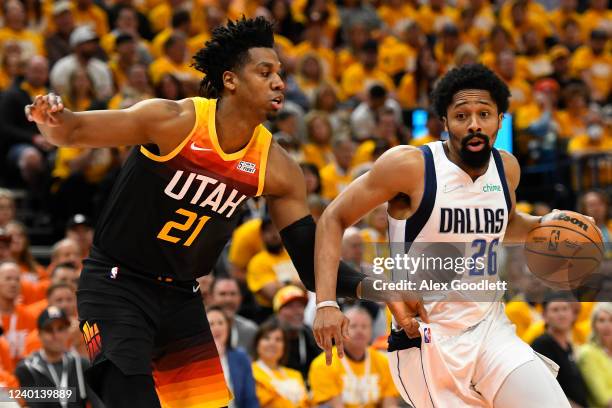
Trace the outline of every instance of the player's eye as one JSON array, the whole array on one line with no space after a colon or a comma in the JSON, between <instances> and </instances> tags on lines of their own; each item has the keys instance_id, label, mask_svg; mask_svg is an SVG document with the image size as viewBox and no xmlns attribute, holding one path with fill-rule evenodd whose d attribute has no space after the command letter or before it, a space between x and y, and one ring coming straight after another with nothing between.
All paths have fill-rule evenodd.
<instances>
[{"instance_id":1,"label":"player's eye","mask_svg":"<svg viewBox=\"0 0 612 408\"><path fill-rule=\"evenodd\" d=\"M456 115L456 119L461 120L465 119L466 117L467 116L463 113L457 113Z\"/></svg>"},{"instance_id":2,"label":"player's eye","mask_svg":"<svg viewBox=\"0 0 612 408\"><path fill-rule=\"evenodd\" d=\"M262 76L266 78L268 78L270 76L270 72L268 71L264 71L263 73L262 71Z\"/></svg>"},{"instance_id":3,"label":"player's eye","mask_svg":"<svg viewBox=\"0 0 612 408\"><path fill-rule=\"evenodd\" d=\"M487 111L482 111L481 113L481 117L484 118L486 118L490 116L490 113Z\"/></svg>"}]
</instances>

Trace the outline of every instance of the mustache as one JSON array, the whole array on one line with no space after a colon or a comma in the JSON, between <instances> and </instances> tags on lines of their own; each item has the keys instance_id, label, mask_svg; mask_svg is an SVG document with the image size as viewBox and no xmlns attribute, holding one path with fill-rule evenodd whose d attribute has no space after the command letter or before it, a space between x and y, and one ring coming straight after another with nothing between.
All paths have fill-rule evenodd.
<instances>
[{"instance_id":1,"label":"mustache","mask_svg":"<svg viewBox=\"0 0 612 408\"><path fill-rule=\"evenodd\" d=\"M481 132L477 132L468 135L462 138L461 143L462 147L466 147L467 145L472 139L477 138L482 139L483 142L488 145L490 140L489 136Z\"/></svg>"}]
</instances>

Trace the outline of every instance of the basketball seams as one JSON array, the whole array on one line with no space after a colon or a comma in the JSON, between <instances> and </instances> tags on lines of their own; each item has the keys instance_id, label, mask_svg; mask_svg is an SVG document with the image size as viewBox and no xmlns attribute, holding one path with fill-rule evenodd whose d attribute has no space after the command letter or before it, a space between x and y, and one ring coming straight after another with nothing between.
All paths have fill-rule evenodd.
<instances>
[{"instance_id":1,"label":"basketball seams","mask_svg":"<svg viewBox=\"0 0 612 408\"><path fill-rule=\"evenodd\" d=\"M576 233L582 236L590 241L598 249L602 256L603 258L604 253L602 249L600 248L599 244L595 242L588 236L576 229L570 228L566 226L547 223L546 225L542 225L534 227L531 231L530 233L532 233L538 229L545 228L558 228L568 230Z\"/></svg>"}]
</instances>

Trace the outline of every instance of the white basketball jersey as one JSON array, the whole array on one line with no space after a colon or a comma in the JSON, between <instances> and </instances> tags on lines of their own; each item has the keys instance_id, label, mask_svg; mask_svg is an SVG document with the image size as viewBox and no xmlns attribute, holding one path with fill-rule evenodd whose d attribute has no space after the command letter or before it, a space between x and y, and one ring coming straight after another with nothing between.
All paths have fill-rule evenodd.
<instances>
[{"instance_id":1,"label":"white basketball jersey","mask_svg":"<svg viewBox=\"0 0 612 408\"><path fill-rule=\"evenodd\" d=\"M464 259L483 257L484 268L473 268L462 272L450 271L451 276L465 282L478 282L486 279L497 281L496 256L487 256L500 247L507 226L511 202L500 153L494 148L486 172L474 181L468 174L448 159L441 142L433 142L421 147L425 160L425 187L420 206L408 220L398 220L389 216L389 235L393 257L399 252L408 253L410 257L425 257L423 248L442 248L440 256L449 251L442 243L454 243L446 247L457 248ZM455 291L451 290L439 291L432 290L428 295L423 295L431 323L454 330L463 330L482 321L494 300L482 301L475 292ZM497 301L504 294L495 293ZM393 276L394 281L398 281L398 276Z\"/></svg>"}]
</instances>

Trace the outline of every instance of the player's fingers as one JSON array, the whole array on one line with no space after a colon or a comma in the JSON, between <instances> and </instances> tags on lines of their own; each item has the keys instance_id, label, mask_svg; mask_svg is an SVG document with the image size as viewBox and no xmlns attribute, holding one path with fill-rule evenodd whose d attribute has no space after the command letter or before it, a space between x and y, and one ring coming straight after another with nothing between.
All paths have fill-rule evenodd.
<instances>
[{"instance_id":1,"label":"player's fingers","mask_svg":"<svg viewBox=\"0 0 612 408\"><path fill-rule=\"evenodd\" d=\"M340 327L335 332L333 336L339 359L344 357L343 338Z\"/></svg>"},{"instance_id":2,"label":"player's fingers","mask_svg":"<svg viewBox=\"0 0 612 408\"><path fill-rule=\"evenodd\" d=\"M326 361L326 365L330 366L332 361L332 344L331 337L327 335L326 335L323 340L323 347L325 354Z\"/></svg>"},{"instance_id":3,"label":"player's fingers","mask_svg":"<svg viewBox=\"0 0 612 408\"><path fill-rule=\"evenodd\" d=\"M32 105L26 105L24 109L25 115L28 121L32 121L33 119L31 115L31 109Z\"/></svg>"},{"instance_id":4,"label":"player's fingers","mask_svg":"<svg viewBox=\"0 0 612 408\"><path fill-rule=\"evenodd\" d=\"M349 319L345 317L343 320L341 328L342 332L342 337L343 335L344 339L348 339L350 338L348 329L349 325Z\"/></svg>"},{"instance_id":5,"label":"player's fingers","mask_svg":"<svg viewBox=\"0 0 612 408\"><path fill-rule=\"evenodd\" d=\"M410 338L415 338L420 336L419 329L418 331L419 325L419 324L417 320L413 318L412 320L411 318L406 331L406 327L405 330Z\"/></svg>"}]
</instances>

